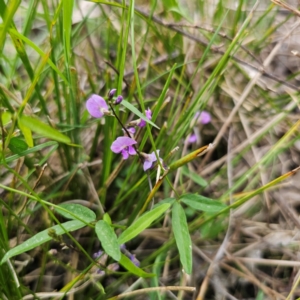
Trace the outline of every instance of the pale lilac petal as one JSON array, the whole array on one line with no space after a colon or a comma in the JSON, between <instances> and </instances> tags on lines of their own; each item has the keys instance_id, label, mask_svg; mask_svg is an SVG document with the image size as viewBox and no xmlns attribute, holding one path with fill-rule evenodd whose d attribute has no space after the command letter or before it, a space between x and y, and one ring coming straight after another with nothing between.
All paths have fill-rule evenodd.
<instances>
[{"instance_id":1,"label":"pale lilac petal","mask_svg":"<svg viewBox=\"0 0 300 300\"><path fill-rule=\"evenodd\" d=\"M128 134L127 133L128 132L130 137L133 138L134 138L134 135L136 131L134 127L129 127L128 129L127 127L127 132L122 128L123 134L124 132L124 136L128 136Z\"/></svg>"},{"instance_id":2,"label":"pale lilac petal","mask_svg":"<svg viewBox=\"0 0 300 300\"><path fill-rule=\"evenodd\" d=\"M145 112L147 118L150 120L152 119L152 113L149 107Z\"/></svg>"},{"instance_id":3,"label":"pale lilac petal","mask_svg":"<svg viewBox=\"0 0 300 300\"><path fill-rule=\"evenodd\" d=\"M128 151L126 151L125 149L121 151L121 155L122 154L124 160L128 159L129 155Z\"/></svg>"},{"instance_id":4,"label":"pale lilac petal","mask_svg":"<svg viewBox=\"0 0 300 300\"><path fill-rule=\"evenodd\" d=\"M129 130L127 131L131 134L135 134L136 131L134 127L130 127L126 129Z\"/></svg>"},{"instance_id":5,"label":"pale lilac petal","mask_svg":"<svg viewBox=\"0 0 300 300\"><path fill-rule=\"evenodd\" d=\"M210 113L209 113L206 111L202 111L200 115L200 122L203 124L207 124L211 122L211 117Z\"/></svg>"},{"instance_id":6,"label":"pale lilac petal","mask_svg":"<svg viewBox=\"0 0 300 300\"><path fill-rule=\"evenodd\" d=\"M195 133L194 133L190 135L188 139L188 142L191 143L195 143L197 141L197 137Z\"/></svg>"},{"instance_id":7,"label":"pale lilac petal","mask_svg":"<svg viewBox=\"0 0 300 300\"><path fill-rule=\"evenodd\" d=\"M158 159L157 158L154 151L150 154L150 156L152 161L154 162ZM156 150L158 157L159 155L160 150Z\"/></svg>"},{"instance_id":8,"label":"pale lilac petal","mask_svg":"<svg viewBox=\"0 0 300 300\"><path fill-rule=\"evenodd\" d=\"M123 136L125 137L119 137L113 142L111 146L111 150L115 153L119 153L124 149L129 146L131 146L137 143L134 139L127 137Z\"/></svg>"},{"instance_id":9,"label":"pale lilac petal","mask_svg":"<svg viewBox=\"0 0 300 300\"><path fill-rule=\"evenodd\" d=\"M198 119L200 115L200 111L197 111L194 116L194 118L198 120Z\"/></svg>"},{"instance_id":10,"label":"pale lilac petal","mask_svg":"<svg viewBox=\"0 0 300 300\"><path fill-rule=\"evenodd\" d=\"M136 151L134 147L132 146L128 146L128 153L131 155L135 155L136 153Z\"/></svg>"},{"instance_id":11,"label":"pale lilac petal","mask_svg":"<svg viewBox=\"0 0 300 300\"><path fill-rule=\"evenodd\" d=\"M143 164L143 168L145 172L146 171L152 167L152 161L149 161L145 160Z\"/></svg>"},{"instance_id":12,"label":"pale lilac petal","mask_svg":"<svg viewBox=\"0 0 300 300\"><path fill-rule=\"evenodd\" d=\"M124 143L121 142L123 141L119 139L121 138L117 138L112 144L111 146L111 150L115 153L119 153L123 150L124 146Z\"/></svg>"},{"instance_id":13,"label":"pale lilac petal","mask_svg":"<svg viewBox=\"0 0 300 300\"><path fill-rule=\"evenodd\" d=\"M130 127L126 129L128 130L128 132L133 135L135 134L135 128L134 127Z\"/></svg>"},{"instance_id":14,"label":"pale lilac petal","mask_svg":"<svg viewBox=\"0 0 300 300\"><path fill-rule=\"evenodd\" d=\"M153 165L157 160L154 150L152 153L147 155L143 164L143 167L144 171L145 171L151 168ZM157 150L157 153L159 157L159 151L161 150ZM162 161L161 157L160 160Z\"/></svg>"},{"instance_id":15,"label":"pale lilac petal","mask_svg":"<svg viewBox=\"0 0 300 300\"><path fill-rule=\"evenodd\" d=\"M103 98L98 95L94 94L87 100L86 105L86 107L91 116L95 117L96 118L100 118L104 115L103 114L102 110L108 110L108 106Z\"/></svg>"}]
</instances>

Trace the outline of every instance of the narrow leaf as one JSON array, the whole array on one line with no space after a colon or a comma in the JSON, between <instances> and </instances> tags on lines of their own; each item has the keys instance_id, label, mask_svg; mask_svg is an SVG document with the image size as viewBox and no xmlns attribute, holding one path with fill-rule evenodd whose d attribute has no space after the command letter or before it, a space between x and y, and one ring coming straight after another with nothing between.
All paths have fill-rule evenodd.
<instances>
[{"instance_id":1,"label":"narrow leaf","mask_svg":"<svg viewBox=\"0 0 300 300\"><path fill-rule=\"evenodd\" d=\"M193 172L186 167L188 166L183 166L181 170L184 175L188 177L193 181L200 186L205 187L208 185L207 181L206 181L200 176L197 173Z\"/></svg>"},{"instance_id":2,"label":"narrow leaf","mask_svg":"<svg viewBox=\"0 0 300 300\"><path fill-rule=\"evenodd\" d=\"M180 260L184 270L187 274L191 274L192 270L192 245L185 213L181 205L177 202L175 202L172 209L172 226L175 239L178 250L179 250Z\"/></svg>"},{"instance_id":3,"label":"narrow leaf","mask_svg":"<svg viewBox=\"0 0 300 300\"><path fill-rule=\"evenodd\" d=\"M27 126L26 127L26 123L25 125L23 121L24 120L18 119L18 125L20 129L24 136L26 142L28 146L29 147L33 147L34 145L32 135L31 129Z\"/></svg>"},{"instance_id":4,"label":"narrow leaf","mask_svg":"<svg viewBox=\"0 0 300 300\"><path fill-rule=\"evenodd\" d=\"M150 277L155 277L156 275L152 273L148 273L144 271L135 265L133 263L130 259L123 254L121 254L121 258L119 261L120 264L131 273L139 277L145 278Z\"/></svg>"},{"instance_id":5,"label":"narrow leaf","mask_svg":"<svg viewBox=\"0 0 300 300\"><path fill-rule=\"evenodd\" d=\"M218 212L227 207L226 205L218 201L205 197L201 195L193 194L186 194L180 197L180 201L184 203L194 209L203 211L208 212Z\"/></svg>"},{"instance_id":6,"label":"narrow leaf","mask_svg":"<svg viewBox=\"0 0 300 300\"><path fill-rule=\"evenodd\" d=\"M1 264L2 264L12 257L20 254L30 250L44 243L53 239L49 234L48 235L49 230L54 231L56 235L61 235L65 233L66 232L70 232L81 228L85 226L86 224L80 221L76 220L72 220L61 224L62 225L56 225L52 227L40 232L27 240L21 244L13 248L6 253L2 259L0 263Z\"/></svg>"},{"instance_id":7,"label":"narrow leaf","mask_svg":"<svg viewBox=\"0 0 300 300\"><path fill-rule=\"evenodd\" d=\"M157 128L157 129L161 129L156 125L143 114L135 107L132 104L125 100L124 100L120 103L123 105L128 109L138 116L139 117L144 120L151 125Z\"/></svg>"},{"instance_id":8,"label":"narrow leaf","mask_svg":"<svg viewBox=\"0 0 300 300\"><path fill-rule=\"evenodd\" d=\"M114 231L110 225L106 222L102 220L101 220L96 223L95 230L105 252L115 260L118 261L121 259L121 255L120 246L118 243L118 240L116 235Z\"/></svg>"},{"instance_id":9,"label":"narrow leaf","mask_svg":"<svg viewBox=\"0 0 300 300\"><path fill-rule=\"evenodd\" d=\"M138 219L130 226L120 235L118 240L119 244L123 244L137 236L140 233L144 230L151 225L151 223L157 219L170 207L170 203L165 203L144 214Z\"/></svg>"},{"instance_id":10,"label":"narrow leaf","mask_svg":"<svg viewBox=\"0 0 300 300\"><path fill-rule=\"evenodd\" d=\"M6 163L9 163L20 158L21 157L29 154L34 153L43 149L47 147L52 147L53 152L58 146L57 142L51 141L49 141L47 142L34 147L28 149L21 153L10 156L5 159ZM1 164L1 159L0 162Z\"/></svg>"},{"instance_id":11,"label":"narrow leaf","mask_svg":"<svg viewBox=\"0 0 300 300\"><path fill-rule=\"evenodd\" d=\"M4 112L0 112L3 126L5 126L11 122L12 116L10 112L6 111Z\"/></svg>"},{"instance_id":12,"label":"narrow leaf","mask_svg":"<svg viewBox=\"0 0 300 300\"><path fill-rule=\"evenodd\" d=\"M34 132L35 132L45 137L67 144L70 144L71 142L70 138L62 133L37 119L33 117L22 115L19 119L23 125L27 127Z\"/></svg>"},{"instance_id":13,"label":"narrow leaf","mask_svg":"<svg viewBox=\"0 0 300 300\"><path fill-rule=\"evenodd\" d=\"M58 208L54 209L63 216L68 219L81 219L87 222L88 223L96 220L96 214L90 209L86 207L79 204L67 203L63 203L58 206L64 209L63 210ZM68 211L70 212L66 212L66 210Z\"/></svg>"}]
</instances>

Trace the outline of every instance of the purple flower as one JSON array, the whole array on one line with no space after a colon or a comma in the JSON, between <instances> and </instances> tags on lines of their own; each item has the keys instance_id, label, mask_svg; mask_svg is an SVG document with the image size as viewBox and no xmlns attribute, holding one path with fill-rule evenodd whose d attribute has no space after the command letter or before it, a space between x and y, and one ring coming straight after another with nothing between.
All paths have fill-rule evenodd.
<instances>
[{"instance_id":1,"label":"purple flower","mask_svg":"<svg viewBox=\"0 0 300 300\"><path fill-rule=\"evenodd\" d=\"M128 129L127 127L128 132L132 135L134 135L136 131L134 127L129 127Z\"/></svg>"},{"instance_id":2,"label":"purple flower","mask_svg":"<svg viewBox=\"0 0 300 300\"><path fill-rule=\"evenodd\" d=\"M135 155L136 153L136 151L132 145L136 144L137 142L133 139L129 137L119 137L112 143L111 148L111 150L115 153L121 153L123 157L124 161L125 160L130 156L128 155Z\"/></svg>"},{"instance_id":3,"label":"purple flower","mask_svg":"<svg viewBox=\"0 0 300 300\"><path fill-rule=\"evenodd\" d=\"M138 267L140 266L140 262L136 259L135 255L131 254L130 255L129 257L130 259L133 263L135 265Z\"/></svg>"},{"instance_id":4,"label":"purple flower","mask_svg":"<svg viewBox=\"0 0 300 300\"><path fill-rule=\"evenodd\" d=\"M152 118L152 113L149 107L145 112L147 119L151 120ZM141 127L141 128L146 126L146 121L142 119L140 119L139 124L138 122L137 126Z\"/></svg>"},{"instance_id":5,"label":"purple flower","mask_svg":"<svg viewBox=\"0 0 300 300\"><path fill-rule=\"evenodd\" d=\"M205 125L206 124L207 124L211 122L211 116L209 112L205 111L199 112L199 111L195 114L194 118L197 119L197 122Z\"/></svg>"},{"instance_id":6,"label":"purple flower","mask_svg":"<svg viewBox=\"0 0 300 300\"><path fill-rule=\"evenodd\" d=\"M134 135L136 131L134 127L128 127L127 130L129 134L129 137L134 138ZM124 136L128 136L127 132L123 129L122 130L124 134Z\"/></svg>"},{"instance_id":7,"label":"purple flower","mask_svg":"<svg viewBox=\"0 0 300 300\"><path fill-rule=\"evenodd\" d=\"M97 274L102 276L105 275L105 271L101 269L98 269L97 272Z\"/></svg>"},{"instance_id":8,"label":"purple flower","mask_svg":"<svg viewBox=\"0 0 300 300\"><path fill-rule=\"evenodd\" d=\"M96 259L100 257L103 253L103 251L99 250L99 251L93 254L93 258Z\"/></svg>"},{"instance_id":9,"label":"purple flower","mask_svg":"<svg viewBox=\"0 0 300 300\"><path fill-rule=\"evenodd\" d=\"M148 169L152 168L154 164L157 160L157 158L154 151L150 154L146 154L145 156L145 160L143 166L144 171L147 171ZM159 157L159 152L160 150L155 151L157 152L157 153ZM161 157L160 160L162 161Z\"/></svg>"},{"instance_id":10,"label":"purple flower","mask_svg":"<svg viewBox=\"0 0 300 300\"><path fill-rule=\"evenodd\" d=\"M197 136L194 132L192 135L191 133L188 139L188 142L191 143L195 143L197 140Z\"/></svg>"},{"instance_id":11,"label":"purple flower","mask_svg":"<svg viewBox=\"0 0 300 300\"><path fill-rule=\"evenodd\" d=\"M90 96L86 103L86 107L91 116L92 116L96 118L100 118L105 114L109 114L108 107L108 106L105 100L101 97L98 95L94 94Z\"/></svg>"}]
</instances>

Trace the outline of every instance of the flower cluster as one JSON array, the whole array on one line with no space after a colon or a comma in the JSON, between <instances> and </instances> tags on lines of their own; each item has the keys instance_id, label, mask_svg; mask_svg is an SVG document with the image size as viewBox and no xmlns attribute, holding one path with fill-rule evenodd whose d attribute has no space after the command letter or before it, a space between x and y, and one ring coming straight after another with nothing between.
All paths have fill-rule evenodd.
<instances>
[{"instance_id":1,"label":"flower cluster","mask_svg":"<svg viewBox=\"0 0 300 300\"><path fill-rule=\"evenodd\" d=\"M124 160L128 159L130 155L132 156L138 154L143 161L143 166L144 172L154 167L157 160L157 157L153 151L151 154L139 153L136 148L137 141L134 139L135 129L134 127L128 127L125 131L123 136L117 137L115 141L112 144L110 149L115 153L121 153ZM107 104L106 100L100 96L94 94L90 96L86 103L86 107L91 116L96 118L100 118L104 116L112 116L115 115L109 111L109 106L114 105L118 105L124 100L122 95L117 96L115 100L112 101L114 96L116 92L116 88L109 91L107 98L109 105ZM146 127L146 121L140 118L130 122L127 126L137 126L141 128ZM146 118L151 121L152 118L152 113L149 107L145 112ZM157 155L159 155L159 150L157 150ZM159 161L162 161L161 157Z\"/></svg>"}]
</instances>

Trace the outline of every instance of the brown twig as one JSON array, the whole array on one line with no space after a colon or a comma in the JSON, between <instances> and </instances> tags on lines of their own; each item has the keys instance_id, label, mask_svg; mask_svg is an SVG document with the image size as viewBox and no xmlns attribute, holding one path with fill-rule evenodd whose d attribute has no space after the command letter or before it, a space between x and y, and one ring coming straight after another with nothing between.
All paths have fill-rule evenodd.
<instances>
[{"instance_id":1,"label":"brown twig","mask_svg":"<svg viewBox=\"0 0 300 300\"><path fill-rule=\"evenodd\" d=\"M124 293L114 297L107 299L110 300L114 300L119 299L130 296L148 293L148 292L161 291L179 291L183 290L186 291L193 292L196 290L195 287L179 286L166 286L164 287L158 287L146 288L134 291Z\"/></svg>"},{"instance_id":2,"label":"brown twig","mask_svg":"<svg viewBox=\"0 0 300 300\"><path fill-rule=\"evenodd\" d=\"M273 2L275 4L288 10L297 16L300 17L300 11L299 11L293 7L287 4L282 2L283 1L277 0L271 0L271 2Z\"/></svg>"}]
</instances>

